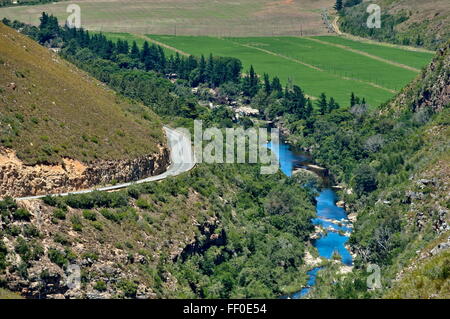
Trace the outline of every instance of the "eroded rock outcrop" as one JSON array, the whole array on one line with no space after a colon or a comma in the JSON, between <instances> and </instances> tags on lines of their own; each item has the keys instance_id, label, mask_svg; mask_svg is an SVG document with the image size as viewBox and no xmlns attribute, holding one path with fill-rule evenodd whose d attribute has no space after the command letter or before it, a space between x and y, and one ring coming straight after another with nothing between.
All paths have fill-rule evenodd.
<instances>
[{"instance_id":1,"label":"eroded rock outcrop","mask_svg":"<svg viewBox=\"0 0 450 319\"><path fill-rule=\"evenodd\" d=\"M116 182L127 182L137 180L144 177L156 175L164 172L169 163L170 159L169 151L166 147L160 146L159 153L146 155L132 159L120 160L101 160L86 164L76 160L65 158L62 164L58 165L43 165L27 166L17 157L14 151L0 147L0 198L8 196L15 197L19 197L35 195L52 194L75 191L90 188L97 185L104 185Z\"/></svg>"}]
</instances>

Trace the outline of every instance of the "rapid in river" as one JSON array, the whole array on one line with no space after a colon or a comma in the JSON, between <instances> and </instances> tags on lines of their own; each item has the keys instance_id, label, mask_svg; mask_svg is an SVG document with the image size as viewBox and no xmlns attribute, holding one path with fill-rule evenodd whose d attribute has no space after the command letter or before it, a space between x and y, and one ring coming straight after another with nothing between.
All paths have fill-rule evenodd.
<instances>
[{"instance_id":1,"label":"rapid in river","mask_svg":"<svg viewBox=\"0 0 450 319\"><path fill-rule=\"evenodd\" d=\"M347 214L343 208L336 206L337 196L335 192L329 188L324 188L319 190L319 194L316 198L316 216L312 221L314 225L320 225L326 230L326 234L315 240L313 244L317 249L320 256L329 259L336 253L340 255L342 263L348 266L352 266L352 256L345 246L349 238L352 226L347 217ZM307 156L293 152L288 144L281 142L276 153L276 148L272 148L271 142L267 146L268 148L275 151L280 163L280 168L283 173L288 176L292 176L294 168L302 167L305 162L310 160ZM315 285L317 273L321 270L319 266L308 271L309 278L306 287L299 291L289 296L289 298L296 299L301 298L307 294L311 287Z\"/></svg>"}]
</instances>

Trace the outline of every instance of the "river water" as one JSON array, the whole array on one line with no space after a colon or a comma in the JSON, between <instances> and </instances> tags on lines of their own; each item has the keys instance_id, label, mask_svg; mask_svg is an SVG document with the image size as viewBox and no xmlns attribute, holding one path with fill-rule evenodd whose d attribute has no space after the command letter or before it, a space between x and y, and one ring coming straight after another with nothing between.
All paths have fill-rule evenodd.
<instances>
[{"instance_id":1,"label":"river water","mask_svg":"<svg viewBox=\"0 0 450 319\"><path fill-rule=\"evenodd\" d=\"M353 261L351 255L345 246L349 238L352 226L344 209L335 205L338 199L336 194L331 188L324 188L319 190L319 194L316 198L316 217L312 220L313 224L322 226L326 231L325 235L313 241L313 244L317 249L320 256L328 259L332 258L333 254L339 254L342 263L351 267ZM302 166L305 162L310 160L307 156L293 152L288 144L282 142L279 146L278 151L272 147L271 142L267 145L269 149L274 150L279 159L281 171L288 176L292 176L294 169ZM304 297L309 291L311 287L315 285L316 281L316 277L321 268L317 267L308 271L308 279L307 286L295 293L288 298L297 299Z\"/></svg>"}]
</instances>

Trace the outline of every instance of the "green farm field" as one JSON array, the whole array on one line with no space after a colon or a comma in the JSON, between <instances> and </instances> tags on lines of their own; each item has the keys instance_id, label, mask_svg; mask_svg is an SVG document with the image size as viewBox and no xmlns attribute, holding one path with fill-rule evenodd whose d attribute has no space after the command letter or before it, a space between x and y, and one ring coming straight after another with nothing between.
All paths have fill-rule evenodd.
<instances>
[{"instance_id":1,"label":"green farm field","mask_svg":"<svg viewBox=\"0 0 450 319\"><path fill-rule=\"evenodd\" d=\"M112 40L123 39L131 41L135 39L141 45L145 39L164 45L166 52L170 54L177 50L185 54L191 54L195 56L214 54L220 56L229 56L241 59L246 71L252 64L259 74L267 73L273 76L278 76L285 85L290 80L294 83L300 85L310 97L316 98L323 92L333 97L343 105L347 104L351 92L365 98L370 105L375 106L385 102L417 75L422 67L426 65L432 59L432 54L354 41L332 36L314 37L238 37L228 38L185 36L151 35L139 35L106 33Z\"/></svg>"}]
</instances>

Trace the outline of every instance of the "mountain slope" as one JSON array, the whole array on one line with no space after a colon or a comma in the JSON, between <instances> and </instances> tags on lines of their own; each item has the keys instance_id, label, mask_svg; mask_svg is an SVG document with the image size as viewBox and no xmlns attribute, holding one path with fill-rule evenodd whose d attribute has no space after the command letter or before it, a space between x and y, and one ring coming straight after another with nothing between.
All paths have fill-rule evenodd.
<instances>
[{"instance_id":1,"label":"mountain slope","mask_svg":"<svg viewBox=\"0 0 450 319\"><path fill-rule=\"evenodd\" d=\"M5 25L0 24L0 174L2 178L0 195L32 194L55 189L77 189L100 183L133 179L145 175L150 175L167 164L167 150L160 120L151 110L117 95L102 84L61 59L57 55ZM154 157L154 164L149 164L150 157ZM14 186L18 190L8 192ZM25 185L36 184L30 188Z\"/></svg>"},{"instance_id":2,"label":"mountain slope","mask_svg":"<svg viewBox=\"0 0 450 319\"><path fill-rule=\"evenodd\" d=\"M310 142L321 146L313 150L314 158L321 164L327 166L344 189L340 194L348 213L355 217L354 229L349 241L349 247L354 255L354 271L350 274L340 274L332 268L320 273L310 296L316 298L450 298L449 284L450 280L449 262L450 234L450 120L450 78L450 47L448 43L440 48L430 65L394 98L379 109L370 112L362 105L356 105L348 110L338 110L323 119ZM368 270L371 264L380 268L380 289L368 289L367 283L373 273Z\"/></svg>"},{"instance_id":3,"label":"mountain slope","mask_svg":"<svg viewBox=\"0 0 450 319\"><path fill-rule=\"evenodd\" d=\"M342 31L359 36L366 37L385 42L423 47L434 50L445 43L450 36L450 6L448 1L444 0L425 1L421 0L377 0L369 2L364 1L358 5L347 7L340 11L341 17L340 22ZM381 10L381 28L377 29L371 29L366 27L366 22L369 15L366 11L367 7L373 3L379 5ZM354 3L358 1L347 0L343 3Z\"/></svg>"}]
</instances>

